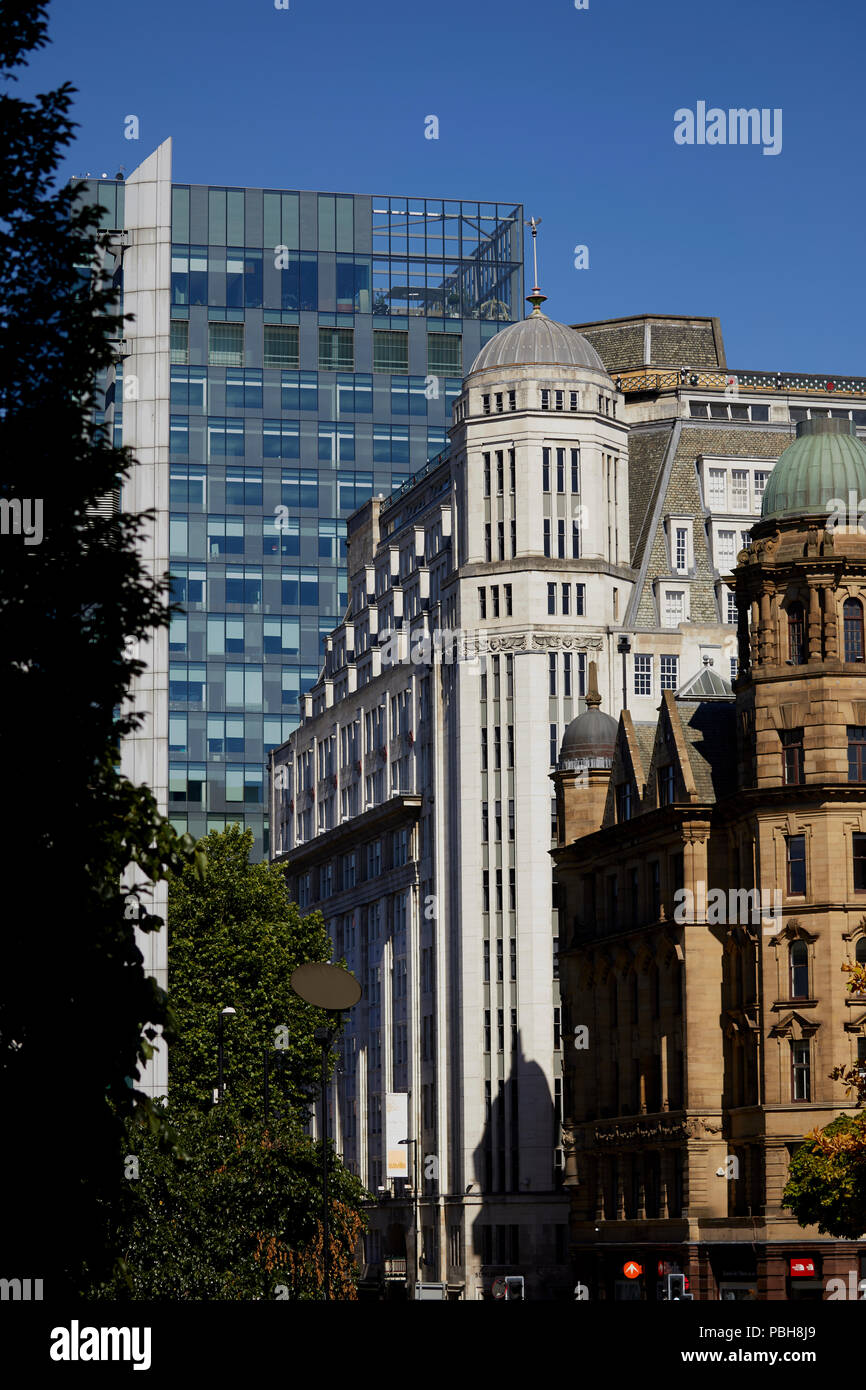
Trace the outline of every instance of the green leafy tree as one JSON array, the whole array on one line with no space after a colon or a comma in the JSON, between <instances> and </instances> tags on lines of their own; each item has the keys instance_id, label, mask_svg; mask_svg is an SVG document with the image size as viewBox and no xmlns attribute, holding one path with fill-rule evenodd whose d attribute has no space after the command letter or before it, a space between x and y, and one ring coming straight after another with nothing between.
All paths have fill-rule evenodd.
<instances>
[{"instance_id":1,"label":"green leafy tree","mask_svg":"<svg viewBox=\"0 0 866 1390\"><path fill-rule=\"evenodd\" d=\"M212 833L200 843L209 868L201 879L192 865L172 883L169 908L169 992L177 1045L171 1052L170 1075L172 1105L210 1109L217 1080L217 1026L221 1009L229 1006L237 1010L223 1032L226 1088L240 1115L263 1118L263 1058L267 1051L276 1095L284 1090L291 1108L300 1113L319 1078L321 1053L313 1031L328 1022L327 1015L304 1002L291 990L290 975L302 962L330 960L331 944L319 912L303 917L289 898L283 874L276 864L250 862L253 834L231 824L224 833Z\"/></svg>"},{"instance_id":2,"label":"green leafy tree","mask_svg":"<svg viewBox=\"0 0 866 1390\"><path fill-rule=\"evenodd\" d=\"M130 1174L123 1220L123 1264L113 1285L96 1291L120 1299L163 1301L187 1300L318 1299L323 1293L321 1151L286 1118L270 1123L245 1118L230 1100L208 1111L170 1112L182 1149L171 1150L161 1137L138 1125L131 1134L127 1170ZM357 1272L353 1255L363 1228L360 1206L366 1195L359 1181L332 1156L329 1177L329 1213L332 1298L355 1299Z\"/></svg>"},{"instance_id":3,"label":"green leafy tree","mask_svg":"<svg viewBox=\"0 0 866 1390\"><path fill-rule=\"evenodd\" d=\"M866 1232L866 1110L866 1071L858 1067L836 1066L830 1076L844 1083L847 1094L854 1096L861 1109L856 1114L841 1116L828 1125L809 1134L793 1156L782 1202L803 1226L815 1224L821 1233L850 1240L860 1240ZM850 976L847 988L851 994L866 995L866 966L846 962L841 969Z\"/></svg>"},{"instance_id":4,"label":"green leafy tree","mask_svg":"<svg viewBox=\"0 0 866 1390\"><path fill-rule=\"evenodd\" d=\"M85 269L96 263L101 242L95 210L77 207L71 190L55 187L60 160L73 135L69 84L28 101L16 94L17 71L47 40L46 4L27 0L6 0L0 11L0 440L2 458L0 552L0 750L7 788L7 844L20 897L7 896L0 991L0 1082L7 1131L0 1160L0 1185L8 1197L3 1230L4 1273L44 1278L46 1298L71 1291L111 1263L112 1253L96 1239L96 1211L120 1202L123 1190L121 1141L127 1116L146 1101L135 1092L139 1065L149 1053L143 1026L164 1021L165 996L145 973L132 922L125 915L124 871L135 863L151 881L180 870L193 851L160 816L149 790L132 786L116 769L119 740L137 723L134 713L118 716L140 664L132 655L134 644L167 620L166 590L142 567L138 544L147 521L131 514L100 516L97 505L135 465L128 452L111 447L104 428L95 424L97 374L111 367L119 314L116 293ZM144 930L160 925L145 912Z\"/></svg>"},{"instance_id":5,"label":"green leafy tree","mask_svg":"<svg viewBox=\"0 0 866 1390\"><path fill-rule=\"evenodd\" d=\"M289 981L296 965L330 958L330 943L319 913L302 917L288 896L283 876L277 865L249 863L253 833L233 826L200 842L208 867L203 878L189 865L171 885L169 913L169 992L171 1007L169 1090L164 1117L172 1132L133 1122L128 1128L127 1197L119 1228L106 1233L109 1245L123 1244L123 1261L113 1282L93 1290L105 1297L160 1299L318 1298L323 1283L322 1150L303 1133L303 1122L320 1076L321 1052L313 1032L328 1016L294 996ZM355 1298L357 1271L353 1257L363 1227L362 1204L369 1195L329 1148L329 1224L333 1298ZM229 1004L237 1011L224 1033L226 1092L222 1104L212 1103L217 1071L217 1028L220 1009ZM272 1083L270 1116L264 1116L263 1065L265 1050L270 1056Z\"/></svg>"},{"instance_id":6,"label":"green leafy tree","mask_svg":"<svg viewBox=\"0 0 866 1390\"><path fill-rule=\"evenodd\" d=\"M783 1196L784 1203L802 1226L816 1224L821 1233L850 1240L859 1240L866 1231L866 1165L863 1154L866 1143L866 1125L863 1118L841 1116L799 1146L791 1161L788 1180Z\"/></svg>"}]
</instances>

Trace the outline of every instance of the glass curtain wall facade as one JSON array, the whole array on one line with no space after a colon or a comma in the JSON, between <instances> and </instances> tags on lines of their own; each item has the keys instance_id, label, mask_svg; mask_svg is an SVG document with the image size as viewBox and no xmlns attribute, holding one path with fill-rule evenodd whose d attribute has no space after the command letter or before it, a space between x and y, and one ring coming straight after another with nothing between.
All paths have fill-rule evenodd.
<instances>
[{"instance_id":1,"label":"glass curtain wall facade","mask_svg":"<svg viewBox=\"0 0 866 1390\"><path fill-rule=\"evenodd\" d=\"M169 811L176 826L197 836L235 821L254 829L256 858L268 855L266 753L287 738L298 722L300 696L317 680L325 635L338 623L346 606L345 521L370 495L389 494L446 446L452 406L473 356L500 328L523 316L522 211L521 205L176 185L172 186L170 480L170 554L174 596L184 610L172 619L169 641ZM99 179L82 186L82 195L105 206L104 226L123 228L123 184ZM122 368L113 387L115 439L122 438Z\"/></svg>"}]
</instances>

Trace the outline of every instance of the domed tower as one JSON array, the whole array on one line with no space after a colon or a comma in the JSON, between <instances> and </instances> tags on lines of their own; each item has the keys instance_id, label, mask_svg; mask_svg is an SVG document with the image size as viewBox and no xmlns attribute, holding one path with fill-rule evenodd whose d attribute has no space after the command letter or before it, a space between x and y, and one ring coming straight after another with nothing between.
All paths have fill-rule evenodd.
<instances>
[{"instance_id":1,"label":"domed tower","mask_svg":"<svg viewBox=\"0 0 866 1390\"><path fill-rule=\"evenodd\" d=\"M866 726L866 708L857 708L866 697L866 666L864 662L864 604L866 600L866 531L859 528L859 510L866 500L866 450L847 419L822 418L798 423L796 440L782 453L766 487L760 520L752 529L752 544L741 553L733 581L737 597L740 676L737 682L740 787L769 788L826 782L849 783L849 728Z\"/></svg>"},{"instance_id":2,"label":"domed tower","mask_svg":"<svg viewBox=\"0 0 866 1390\"><path fill-rule=\"evenodd\" d=\"M600 710L601 700L597 685L596 663L590 661L586 699L586 709L567 725L563 738L556 770L551 776L556 788L558 839L560 844L567 844L600 828L603 818L618 729L617 721Z\"/></svg>"},{"instance_id":3,"label":"domed tower","mask_svg":"<svg viewBox=\"0 0 866 1390\"><path fill-rule=\"evenodd\" d=\"M622 416L623 402L594 347L581 334L541 313L543 295L538 290L528 297L534 308L527 318L497 333L473 361L455 406L451 440L455 494L453 519L457 564L513 571L515 609L526 615L577 618L591 614L599 626L621 622L632 586L628 547L627 425ZM561 585L572 579L576 561L586 561L579 603L572 587L563 605ZM601 689L606 691L607 659L600 667ZM557 585L554 604L547 608L550 583Z\"/></svg>"},{"instance_id":4,"label":"domed tower","mask_svg":"<svg viewBox=\"0 0 866 1390\"><path fill-rule=\"evenodd\" d=\"M866 1057L866 1011L862 997L846 993L843 964L866 958L866 670L864 638L866 591L866 536L859 526L859 510L866 498L866 451L846 419L825 418L800 423L795 441L781 454L764 494L761 519L752 529L752 543L740 556L733 580L738 606L741 674L736 683L739 787L728 826L727 882L737 892L759 890L763 914L727 928L726 949L748 964L724 986L737 1007L727 1011L731 1026L757 1045L758 1075L750 1095L764 1104L763 1133L744 1125L739 1136L763 1149L763 1213L774 1222L772 1241L782 1255L799 1250L802 1234L782 1205L791 1147L811 1128L819 1128L855 1105L831 1072ZM783 1264L768 1260L767 1298L784 1297ZM716 854L715 872L724 872L724 858ZM834 1273L825 1254L824 1274Z\"/></svg>"}]
</instances>

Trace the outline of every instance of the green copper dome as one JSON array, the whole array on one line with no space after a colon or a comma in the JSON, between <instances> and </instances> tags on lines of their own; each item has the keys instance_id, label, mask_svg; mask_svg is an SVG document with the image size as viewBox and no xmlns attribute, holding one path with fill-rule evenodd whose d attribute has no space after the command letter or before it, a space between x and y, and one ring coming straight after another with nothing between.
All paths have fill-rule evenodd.
<instances>
[{"instance_id":1,"label":"green copper dome","mask_svg":"<svg viewBox=\"0 0 866 1390\"><path fill-rule=\"evenodd\" d=\"M784 450L770 476L763 495L761 519L824 515L828 516L834 510L834 498L848 506L849 492L855 492L858 499L866 497L866 446L856 437L854 424L848 419L823 417L797 423L797 439Z\"/></svg>"}]
</instances>

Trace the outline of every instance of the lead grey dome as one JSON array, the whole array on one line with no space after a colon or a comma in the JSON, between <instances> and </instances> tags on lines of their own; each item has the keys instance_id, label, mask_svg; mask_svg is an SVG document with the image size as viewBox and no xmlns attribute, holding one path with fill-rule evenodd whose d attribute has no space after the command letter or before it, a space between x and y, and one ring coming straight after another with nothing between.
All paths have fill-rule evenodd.
<instances>
[{"instance_id":1,"label":"lead grey dome","mask_svg":"<svg viewBox=\"0 0 866 1390\"><path fill-rule=\"evenodd\" d=\"M614 719L594 706L589 706L585 711L571 721L565 730L560 751L560 762L582 759L596 759L613 760L619 725Z\"/></svg>"},{"instance_id":2,"label":"lead grey dome","mask_svg":"<svg viewBox=\"0 0 866 1390\"><path fill-rule=\"evenodd\" d=\"M539 311L501 331L484 346L472 364L469 375L487 369L498 369L514 366L561 366L595 370L608 375L602 359L587 339L576 331L547 317Z\"/></svg>"}]
</instances>

